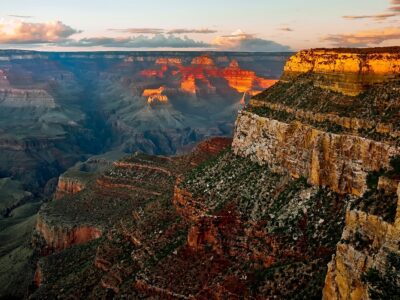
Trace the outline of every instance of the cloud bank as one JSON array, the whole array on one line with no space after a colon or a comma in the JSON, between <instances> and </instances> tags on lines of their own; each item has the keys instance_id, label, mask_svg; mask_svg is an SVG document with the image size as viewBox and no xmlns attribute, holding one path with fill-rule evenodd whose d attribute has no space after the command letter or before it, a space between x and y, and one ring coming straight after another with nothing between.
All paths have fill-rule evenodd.
<instances>
[{"instance_id":1,"label":"cloud bank","mask_svg":"<svg viewBox=\"0 0 400 300\"><path fill-rule=\"evenodd\" d=\"M385 20L389 18L397 16L399 14L393 13L385 13L381 14L371 15L366 15L348 16L343 16L344 19L351 20L368 19L372 19L376 21L380 21Z\"/></svg>"},{"instance_id":2,"label":"cloud bank","mask_svg":"<svg viewBox=\"0 0 400 300\"><path fill-rule=\"evenodd\" d=\"M115 38L109 37L103 37L85 38L78 40L66 40L58 44L59 46L70 47L102 47L125 48L207 48L211 46L204 42L200 41L196 41L185 36L184 38L178 37L172 35L166 36L161 34L157 34L152 37L144 36L144 35L129 37L119 37Z\"/></svg>"},{"instance_id":3,"label":"cloud bank","mask_svg":"<svg viewBox=\"0 0 400 300\"><path fill-rule=\"evenodd\" d=\"M115 37L87 37L79 39L75 39L71 36L82 32L59 21L44 23L37 23L27 22L20 20L12 20L10 21L0 21L0 44L18 45L22 44L31 46L41 44L62 47L73 47L90 48L94 47L117 48L180 48L184 49L191 48L202 48L233 51L264 52L271 52L290 51L289 47L270 40L266 40L239 30L229 35L218 36L210 43L193 39L183 34L210 34L218 32L207 28L199 29L194 29L180 28L168 30L160 28L138 28L116 29L108 29L111 31L128 34L128 36L124 35ZM289 27L281 30L292 31Z\"/></svg>"},{"instance_id":4,"label":"cloud bank","mask_svg":"<svg viewBox=\"0 0 400 300\"><path fill-rule=\"evenodd\" d=\"M330 42L336 46L340 46L341 47L345 46L356 47L365 47L369 46L378 45L388 40L393 40L400 39L400 28L396 27L388 27L386 28L376 29L360 31L353 33L347 34L343 34L329 35L322 38L322 41Z\"/></svg>"},{"instance_id":5,"label":"cloud bank","mask_svg":"<svg viewBox=\"0 0 400 300\"><path fill-rule=\"evenodd\" d=\"M240 30L238 30L229 35L220 36L214 39L213 43L217 48L225 50L237 51L260 52L277 52L290 51L290 47L286 46L270 40L261 39L256 37L255 35L246 33Z\"/></svg>"},{"instance_id":6,"label":"cloud bank","mask_svg":"<svg viewBox=\"0 0 400 300\"><path fill-rule=\"evenodd\" d=\"M168 30L160 28L127 28L125 29L109 29L110 31L114 31L123 33L140 34L178 34L176 35L185 34L210 34L215 33L218 31L206 28L196 29L180 28L172 29Z\"/></svg>"},{"instance_id":7,"label":"cloud bank","mask_svg":"<svg viewBox=\"0 0 400 300\"><path fill-rule=\"evenodd\" d=\"M164 29L158 28L128 28L124 29L109 29L109 31L113 31L117 32L135 34L159 34L164 33Z\"/></svg>"},{"instance_id":8,"label":"cloud bank","mask_svg":"<svg viewBox=\"0 0 400 300\"><path fill-rule=\"evenodd\" d=\"M8 21L9 22L4 21L0 23L0 44L32 44L55 43L63 41L67 39L74 34L81 32L66 25L59 21L46 23L29 23L18 20Z\"/></svg>"},{"instance_id":9,"label":"cloud bank","mask_svg":"<svg viewBox=\"0 0 400 300\"><path fill-rule=\"evenodd\" d=\"M400 12L400 0L392 0L391 3L392 7L391 5L390 10L397 12Z\"/></svg>"},{"instance_id":10,"label":"cloud bank","mask_svg":"<svg viewBox=\"0 0 400 300\"><path fill-rule=\"evenodd\" d=\"M172 29L166 32L169 34L188 34L192 33L197 34L210 34L218 32L215 30L210 29L206 28L202 29L189 29L180 28L176 29Z\"/></svg>"},{"instance_id":11,"label":"cloud bank","mask_svg":"<svg viewBox=\"0 0 400 300\"><path fill-rule=\"evenodd\" d=\"M370 15L353 15L343 16L344 19L350 20L371 19L377 21L383 21L389 18L399 16L400 12L400 0L390 0L390 6L387 13L383 13Z\"/></svg>"}]
</instances>

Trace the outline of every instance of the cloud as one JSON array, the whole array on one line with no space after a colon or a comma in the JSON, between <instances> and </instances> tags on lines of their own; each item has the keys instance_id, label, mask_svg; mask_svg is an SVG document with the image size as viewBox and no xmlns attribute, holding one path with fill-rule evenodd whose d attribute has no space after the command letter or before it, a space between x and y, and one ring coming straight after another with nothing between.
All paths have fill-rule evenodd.
<instances>
[{"instance_id":1,"label":"cloud","mask_svg":"<svg viewBox=\"0 0 400 300\"><path fill-rule=\"evenodd\" d=\"M218 32L215 30L210 29L206 28L200 29L189 29L180 28L176 29L172 29L166 32L169 34L188 34L192 33L197 34L210 34Z\"/></svg>"},{"instance_id":2,"label":"cloud","mask_svg":"<svg viewBox=\"0 0 400 300\"><path fill-rule=\"evenodd\" d=\"M128 28L124 29L109 29L110 31L114 31L123 33L138 34L159 34L164 33L164 29L156 28Z\"/></svg>"},{"instance_id":3,"label":"cloud","mask_svg":"<svg viewBox=\"0 0 400 300\"><path fill-rule=\"evenodd\" d=\"M390 10L397 12L400 12L400 0L391 0L392 7L391 5Z\"/></svg>"},{"instance_id":4,"label":"cloud","mask_svg":"<svg viewBox=\"0 0 400 300\"><path fill-rule=\"evenodd\" d=\"M280 28L277 30L289 32L293 32L294 30L292 28L286 27L282 27L284 28Z\"/></svg>"},{"instance_id":5,"label":"cloud","mask_svg":"<svg viewBox=\"0 0 400 300\"><path fill-rule=\"evenodd\" d=\"M190 29L182 28L172 29L168 30L159 28L128 28L126 29L109 29L110 31L114 31L123 33L140 34L155 34L153 35L166 33L167 34L189 34L193 33L198 34L207 34L216 33L217 31L206 28L202 29Z\"/></svg>"},{"instance_id":6,"label":"cloud","mask_svg":"<svg viewBox=\"0 0 400 300\"><path fill-rule=\"evenodd\" d=\"M8 17L19 18L26 19L33 18L33 16L23 15L8 15Z\"/></svg>"},{"instance_id":7,"label":"cloud","mask_svg":"<svg viewBox=\"0 0 400 300\"><path fill-rule=\"evenodd\" d=\"M344 19L351 20L368 19L372 19L378 21L386 20L386 19L397 16L399 14L393 13L383 13L381 14L371 15L367 15L349 16L343 16Z\"/></svg>"},{"instance_id":8,"label":"cloud","mask_svg":"<svg viewBox=\"0 0 400 300\"><path fill-rule=\"evenodd\" d=\"M371 19L377 21L382 21L387 19L390 18L398 16L400 12L400 0L390 0L391 7L389 7L389 12L385 13L376 14L370 15L351 15L343 16L344 19L350 20Z\"/></svg>"},{"instance_id":9,"label":"cloud","mask_svg":"<svg viewBox=\"0 0 400 300\"><path fill-rule=\"evenodd\" d=\"M201 41L196 41L185 36L184 38L178 37L171 35L166 36L161 34L158 34L152 37L148 37L143 35L130 37L119 37L115 38L109 37L103 37L85 38L78 40L65 40L58 44L59 46L74 47L103 47L126 48L205 48L210 47L210 45Z\"/></svg>"},{"instance_id":10,"label":"cloud","mask_svg":"<svg viewBox=\"0 0 400 300\"><path fill-rule=\"evenodd\" d=\"M373 45L378 45L388 40L393 40L400 39L400 28L394 27L389 27L387 28L378 29L359 31L354 33L346 34L329 35L322 38L322 41L330 42L336 46L345 47L345 46L358 47L365 47Z\"/></svg>"},{"instance_id":11,"label":"cloud","mask_svg":"<svg viewBox=\"0 0 400 300\"><path fill-rule=\"evenodd\" d=\"M237 51L260 52L271 52L290 51L290 47L280 44L276 42L259 38L252 34L245 33L240 30L238 30L233 33L229 35L220 36L214 39L213 44L218 48L225 50Z\"/></svg>"},{"instance_id":12,"label":"cloud","mask_svg":"<svg viewBox=\"0 0 400 300\"><path fill-rule=\"evenodd\" d=\"M0 44L38 44L59 42L65 40L74 34L81 32L66 25L59 21L46 23L29 23L18 20L14 21L4 21L0 22Z\"/></svg>"}]
</instances>

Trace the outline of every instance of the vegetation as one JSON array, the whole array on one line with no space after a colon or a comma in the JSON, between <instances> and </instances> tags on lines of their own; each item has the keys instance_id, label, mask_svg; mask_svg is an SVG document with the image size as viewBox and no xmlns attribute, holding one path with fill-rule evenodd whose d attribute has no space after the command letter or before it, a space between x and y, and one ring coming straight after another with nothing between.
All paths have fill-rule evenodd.
<instances>
[{"instance_id":1,"label":"vegetation","mask_svg":"<svg viewBox=\"0 0 400 300\"><path fill-rule=\"evenodd\" d=\"M396 253L390 252L387 257L386 267L385 265L383 272L381 272L375 268L371 268L366 271L362 276L362 280L367 283L369 287L368 292L371 299L391 299L396 300L400 299L400 254Z\"/></svg>"},{"instance_id":2,"label":"vegetation","mask_svg":"<svg viewBox=\"0 0 400 300\"><path fill-rule=\"evenodd\" d=\"M260 266L256 268L249 267L250 277L255 279L252 283L252 290L254 295L279 296L292 299L312 299L320 298L326 272L326 266L335 250L336 244L339 240L344 224L345 207L349 197L338 195L328 189L310 186L305 178L291 179L287 174L277 174L273 172L266 166L262 166L248 159L237 156L229 151L222 154L214 160L195 169L187 175L181 185L192 193L193 197L197 199L209 209L207 213L219 216L224 214L228 211L234 211L242 221L245 228L256 228L264 235L274 239L279 253L274 253L276 261L271 267ZM260 239L253 247L266 254L273 251L269 244ZM286 255L284 249L297 254ZM309 259L309 257L318 258L318 262Z\"/></svg>"},{"instance_id":3,"label":"vegetation","mask_svg":"<svg viewBox=\"0 0 400 300\"><path fill-rule=\"evenodd\" d=\"M296 110L303 110L307 112L326 114L333 114L340 117L355 118L369 121L373 124L384 123L393 126L392 131L400 131L400 123L396 120L400 117L398 108L400 104L400 98L397 91L400 87L400 82L396 81L374 85L374 87L355 97L348 96L314 86L315 78L309 74L303 74L296 78L296 80L289 82L279 82L264 92L254 97L257 101L263 101L287 106ZM290 122L294 120L298 120L303 123L313 126L319 129L335 133L343 133L354 134L355 132L331 121L317 121L276 110L272 110L265 107L253 107L249 106L248 110L262 116L266 116L272 118L285 122ZM356 133L361 136L380 141L388 141L400 146L400 139L392 136L388 133L378 132L375 126L369 129L362 127Z\"/></svg>"}]
</instances>

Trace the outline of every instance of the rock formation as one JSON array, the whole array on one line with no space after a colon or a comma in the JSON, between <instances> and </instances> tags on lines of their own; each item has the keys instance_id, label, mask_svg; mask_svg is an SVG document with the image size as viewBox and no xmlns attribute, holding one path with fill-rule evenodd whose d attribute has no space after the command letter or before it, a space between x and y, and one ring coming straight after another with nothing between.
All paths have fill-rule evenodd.
<instances>
[{"instance_id":1,"label":"rock formation","mask_svg":"<svg viewBox=\"0 0 400 300\"><path fill-rule=\"evenodd\" d=\"M195 78L193 75L189 75L188 77L183 79L181 83L180 89L184 92L191 94L196 94L197 87L196 86Z\"/></svg>"},{"instance_id":2,"label":"rock formation","mask_svg":"<svg viewBox=\"0 0 400 300\"><path fill-rule=\"evenodd\" d=\"M144 97L148 97L147 102L150 104L165 103L163 104L168 103L168 99L167 95L164 95L165 87L161 86L163 87L161 87L157 89L145 89L143 92L142 96Z\"/></svg>"},{"instance_id":3,"label":"rock formation","mask_svg":"<svg viewBox=\"0 0 400 300\"><path fill-rule=\"evenodd\" d=\"M213 66L214 64L214 62L212 58L211 59L208 55L204 55L202 56L196 57L191 61L192 65L198 65Z\"/></svg>"},{"instance_id":4,"label":"rock formation","mask_svg":"<svg viewBox=\"0 0 400 300\"><path fill-rule=\"evenodd\" d=\"M37 90L25 89L27 90L19 89L6 89L2 88L4 89L0 89L0 106L20 108L25 107L38 107L55 108L56 104L53 97L50 96L46 91L42 90Z\"/></svg>"},{"instance_id":5,"label":"rock formation","mask_svg":"<svg viewBox=\"0 0 400 300\"><path fill-rule=\"evenodd\" d=\"M75 178L69 178L64 176L60 176L58 183L56 192L55 197L56 199L60 199L66 195L73 195L80 192L81 191L85 188L85 184Z\"/></svg>"},{"instance_id":6,"label":"rock formation","mask_svg":"<svg viewBox=\"0 0 400 300\"><path fill-rule=\"evenodd\" d=\"M398 47L389 48L358 50L349 50L343 49L338 51L336 50L321 49L301 51L290 59L286 65L284 71L283 80L289 80L305 73L312 73L314 76L314 83L315 85L348 95L355 96L360 94L372 85L393 80L400 80L400 63L399 61L400 55Z\"/></svg>"}]
</instances>

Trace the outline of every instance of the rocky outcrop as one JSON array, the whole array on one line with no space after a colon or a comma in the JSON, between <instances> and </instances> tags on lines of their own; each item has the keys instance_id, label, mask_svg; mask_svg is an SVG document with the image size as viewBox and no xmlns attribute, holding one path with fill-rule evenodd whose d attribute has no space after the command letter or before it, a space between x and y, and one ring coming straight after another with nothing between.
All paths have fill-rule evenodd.
<instances>
[{"instance_id":1,"label":"rocky outcrop","mask_svg":"<svg viewBox=\"0 0 400 300\"><path fill-rule=\"evenodd\" d=\"M55 195L55 199L60 199L67 195L73 195L78 193L82 191L85 187L85 183L81 181L80 182L77 178L73 178L62 176L60 176L57 186L56 192Z\"/></svg>"},{"instance_id":2,"label":"rocky outcrop","mask_svg":"<svg viewBox=\"0 0 400 300\"><path fill-rule=\"evenodd\" d=\"M253 96L270 87L275 84L278 80L274 80L257 77L255 72L251 71L243 70L240 68L239 64L236 60L232 60L228 68L227 68L222 71L223 77L227 80L230 87L234 89L240 93L249 93Z\"/></svg>"},{"instance_id":3,"label":"rocky outcrop","mask_svg":"<svg viewBox=\"0 0 400 300\"><path fill-rule=\"evenodd\" d=\"M49 224L43 216L39 214L36 225L36 230L44 240L44 244L40 246L42 253L48 254L56 251L60 251L70 247L76 244L83 244L87 242L98 238L102 236L102 230L94 226L81 224L77 226L68 226L60 224Z\"/></svg>"},{"instance_id":4,"label":"rocky outcrop","mask_svg":"<svg viewBox=\"0 0 400 300\"><path fill-rule=\"evenodd\" d=\"M367 190L366 179L368 172L375 171L388 167L391 158L400 153L399 149L388 144L350 135L343 135L324 132L298 122L290 123L285 123L256 115L252 113L243 111L238 115L234 139L232 146L235 153L242 156L247 156L260 163L269 165L274 170L280 172L287 172L294 177L306 177L311 184L327 186L340 193L348 193L360 196Z\"/></svg>"},{"instance_id":5,"label":"rocky outcrop","mask_svg":"<svg viewBox=\"0 0 400 300\"><path fill-rule=\"evenodd\" d=\"M182 65L182 59L178 58L157 58L156 60L156 64L161 65Z\"/></svg>"},{"instance_id":6,"label":"rocky outcrop","mask_svg":"<svg viewBox=\"0 0 400 300\"><path fill-rule=\"evenodd\" d=\"M284 69L283 80L292 80L298 76L305 73L311 73L315 76L314 85L325 88L348 95L358 95L371 85L378 83L386 82L390 80L400 80L400 51L398 47L393 48L371 49L362 50L354 49L330 50L324 49L306 50L302 51L290 58Z\"/></svg>"},{"instance_id":7,"label":"rocky outcrop","mask_svg":"<svg viewBox=\"0 0 400 300\"><path fill-rule=\"evenodd\" d=\"M161 87L157 89L145 89L142 94L143 97L147 97L147 102L150 104L164 104L168 103L168 96L163 94L165 90L165 87Z\"/></svg>"},{"instance_id":8,"label":"rocky outcrop","mask_svg":"<svg viewBox=\"0 0 400 300\"><path fill-rule=\"evenodd\" d=\"M195 78L193 75L189 75L181 81L180 89L184 92L195 95L197 91L196 82L195 83Z\"/></svg>"},{"instance_id":9,"label":"rocky outcrop","mask_svg":"<svg viewBox=\"0 0 400 300\"><path fill-rule=\"evenodd\" d=\"M34 107L55 108L56 104L54 98L44 90L22 89L17 89L13 88L9 89L4 89L0 89L0 106L17 108L30 107Z\"/></svg>"},{"instance_id":10,"label":"rocky outcrop","mask_svg":"<svg viewBox=\"0 0 400 300\"><path fill-rule=\"evenodd\" d=\"M214 64L214 62L212 58L206 55L202 55L204 56L195 57L192 61L192 65L198 65L213 66Z\"/></svg>"},{"instance_id":11,"label":"rocky outcrop","mask_svg":"<svg viewBox=\"0 0 400 300\"><path fill-rule=\"evenodd\" d=\"M379 279L378 274L383 274L380 276L387 276L388 258L391 254L400 255L400 185L398 185L397 198L397 215L394 222L387 222L383 220L381 216L371 214L358 210L348 210L346 216L346 226L342 235L341 241L337 246L337 251L330 264L324 287L324 299L342 299L350 300L373 299L368 291L375 282L369 282L368 276L369 272L375 272L375 281ZM395 266L398 272L399 266Z\"/></svg>"}]
</instances>

